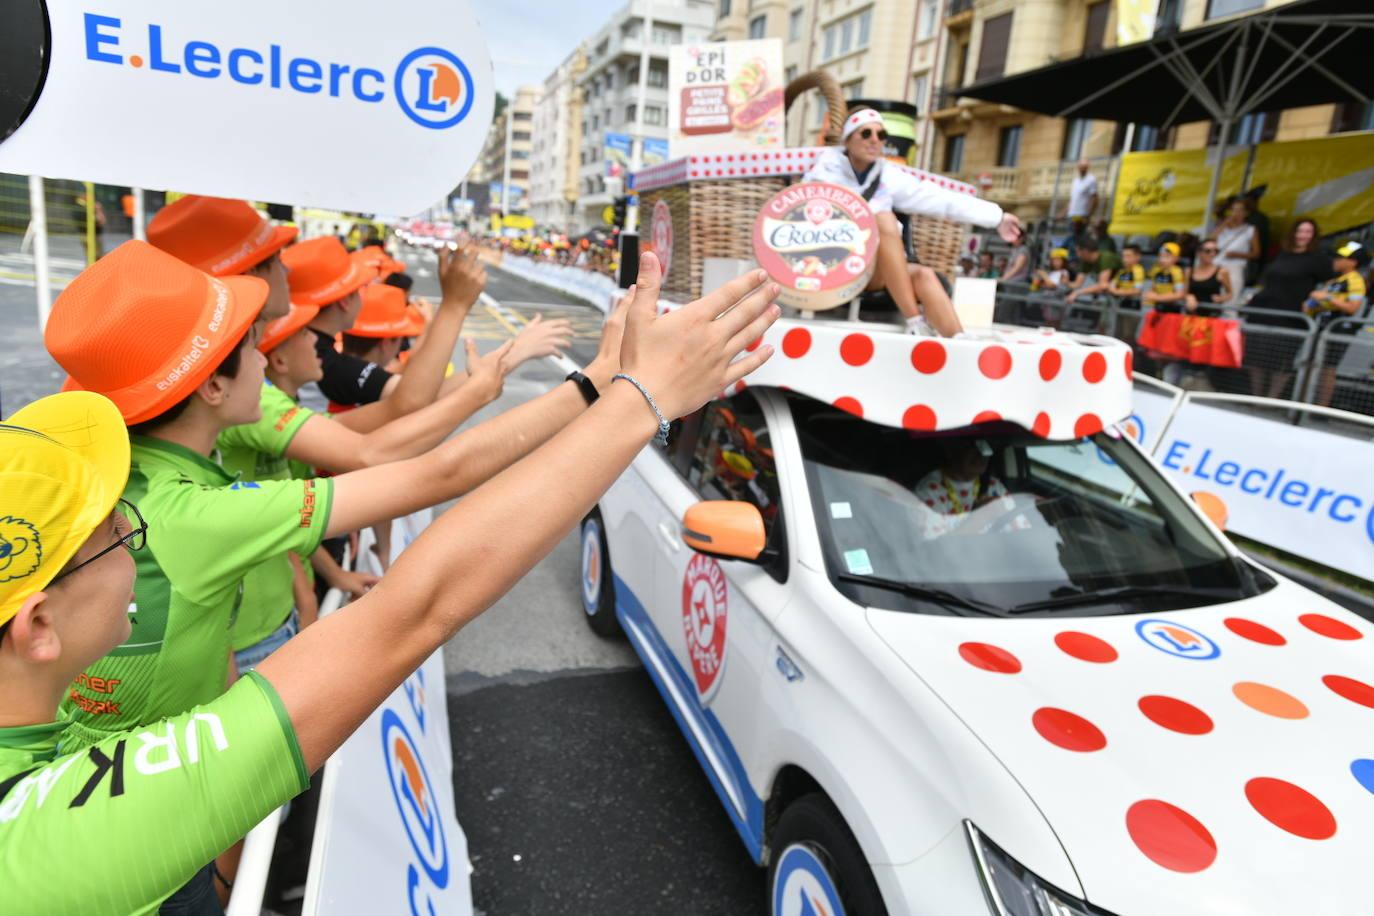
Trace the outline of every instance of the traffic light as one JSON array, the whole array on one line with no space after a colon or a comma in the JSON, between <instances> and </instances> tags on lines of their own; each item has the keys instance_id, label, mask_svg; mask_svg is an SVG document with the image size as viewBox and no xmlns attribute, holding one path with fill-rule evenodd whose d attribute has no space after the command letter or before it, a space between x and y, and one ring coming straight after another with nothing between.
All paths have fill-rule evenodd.
<instances>
[{"instance_id":1,"label":"traffic light","mask_svg":"<svg viewBox=\"0 0 1374 916\"><path fill-rule=\"evenodd\" d=\"M615 199L613 205L613 225L619 228L623 228L626 221L628 197L621 196Z\"/></svg>"}]
</instances>

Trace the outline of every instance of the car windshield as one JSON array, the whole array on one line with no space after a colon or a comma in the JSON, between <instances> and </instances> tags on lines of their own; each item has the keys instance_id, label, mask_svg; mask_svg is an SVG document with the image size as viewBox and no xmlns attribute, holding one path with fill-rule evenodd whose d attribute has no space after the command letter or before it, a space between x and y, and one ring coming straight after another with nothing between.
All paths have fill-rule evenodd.
<instances>
[{"instance_id":1,"label":"car windshield","mask_svg":"<svg viewBox=\"0 0 1374 916\"><path fill-rule=\"evenodd\" d=\"M816 401L790 394L827 570L837 589L858 604L913 612L978 616L1094 615L1187 608L1246 598L1272 586L1274 581L1246 562L1236 559L1136 449L1112 431L1073 441L1048 441L1010 424L997 423L955 433L919 433L876 425Z\"/></svg>"}]
</instances>

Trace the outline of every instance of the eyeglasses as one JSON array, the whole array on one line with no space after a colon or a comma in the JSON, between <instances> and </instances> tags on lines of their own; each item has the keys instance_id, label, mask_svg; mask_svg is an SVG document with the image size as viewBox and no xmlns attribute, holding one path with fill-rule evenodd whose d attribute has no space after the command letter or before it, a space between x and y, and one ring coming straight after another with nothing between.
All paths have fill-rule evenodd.
<instances>
[{"instance_id":1,"label":"eyeglasses","mask_svg":"<svg viewBox=\"0 0 1374 916\"><path fill-rule=\"evenodd\" d=\"M119 536L116 541L93 556L57 576L50 581L54 582L71 575L83 567L92 563L120 547L125 547L132 551L142 550L146 543L147 524L135 506L126 500L121 499L117 501L123 511L125 525L131 518L137 520L137 525L131 530ZM120 528L117 522L116 534Z\"/></svg>"},{"instance_id":2,"label":"eyeglasses","mask_svg":"<svg viewBox=\"0 0 1374 916\"><path fill-rule=\"evenodd\" d=\"M1209 247L1202 247L1200 250L1201 253L1208 254L1216 254L1220 250L1216 247L1207 246Z\"/></svg>"},{"instance_id":3,"label":"eyeglasses","mask_svg":"<svg viewBox=\"0 0 1374 916\"><path fill-rule=\"evenodd\" d=\"M859 135L861 139L866 140L872 139L876 135L877 139L881 141L886 141L888 135L886 131L881 129L864 128L859 131Z\"/></svg>"}]
</instances>

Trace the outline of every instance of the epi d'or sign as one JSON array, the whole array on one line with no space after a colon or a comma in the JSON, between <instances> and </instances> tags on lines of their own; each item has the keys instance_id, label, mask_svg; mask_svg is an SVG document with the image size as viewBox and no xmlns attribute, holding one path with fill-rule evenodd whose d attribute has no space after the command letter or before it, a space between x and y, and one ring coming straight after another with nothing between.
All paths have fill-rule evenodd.
<instances>
[{"instance_id":1,"label":"epi d'or sign","mask_svg":"<svg viewBox=\"0 0 1374 916\"><path fill-rule=\"evenodd\" d=\"M753 241L756 260L781 287L778 302L803 310L820 311L844 305L865 289L875 268L878 237L876 221L865 200L841 186L816 181L789 186L765 203L756 220Z\"/></svg>"},{"instance_id":2,"label":"epi d'or sign","mask_svg":"<svg viewBox=\"0 0 1374 916\"><path fill-rule=\"evenodd\" d=\"M41 28L25 27L20 49L49 48L44 74L22 80L20 95L34 86L26 115L1 106L0 171L394 215L412 214L445 197L474 162L492 118L494 90L489 52L468 0L414 0L379 28L376 5L362 0L296 0L286 16L275 0L243 0L229 5L156 0L108 0L102 3L64 1L47 5L50 45ZM8 29L2 47L15 43Z\"/></svg>"}]
</instances>

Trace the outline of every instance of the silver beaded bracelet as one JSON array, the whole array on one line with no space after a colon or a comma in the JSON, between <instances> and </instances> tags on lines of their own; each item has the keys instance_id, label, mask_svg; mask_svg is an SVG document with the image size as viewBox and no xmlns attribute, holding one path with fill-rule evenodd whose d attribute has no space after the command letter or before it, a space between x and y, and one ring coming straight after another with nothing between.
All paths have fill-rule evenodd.
<instances>
[{"instance_id":1,"label":"silver beaded bracelet","mask_svg":"<svg viewBox=\"0 0 1374 916\"><path fill-rule=\"evenodd\" d=\"M643 384L628 374L620 373L613 376L613 380L624 379L632 384L643 396L659 421L659 428L654 440L661 445L667 445L670 428L670 422L664 418L653 397Z\"/></svg>"}]
</instances>

